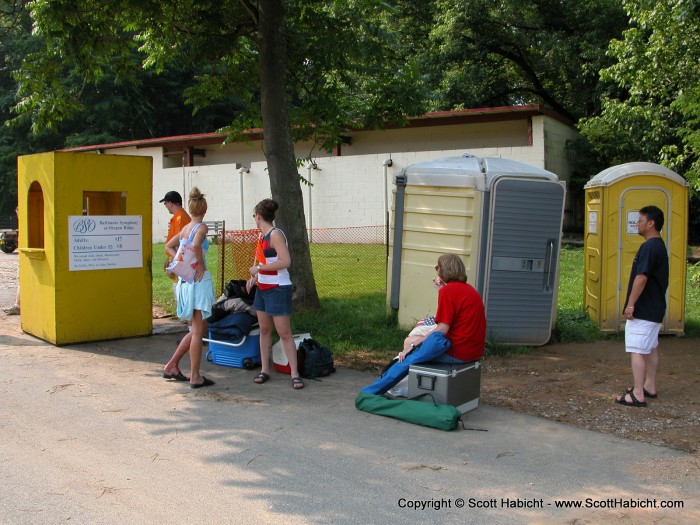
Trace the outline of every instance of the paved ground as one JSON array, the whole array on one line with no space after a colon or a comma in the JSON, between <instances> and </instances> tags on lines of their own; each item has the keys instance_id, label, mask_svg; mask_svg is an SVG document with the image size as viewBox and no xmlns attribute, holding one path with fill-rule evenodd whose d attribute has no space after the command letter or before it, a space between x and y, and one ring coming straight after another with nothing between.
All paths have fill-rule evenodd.
<instances>
[{"instance_id":1,"label":"paved ground","mask_svg":"<svg viewBox=\"0 0 700 525\"><path fill-rule=\"evenodd\" d=\"M344 369L320 382L308 382L304 391L292 391L288 377L276 374L265 386L251 383L253 372L204 364L204 373L218 383L212 388L197 390L161 378L161 367L177 344L178 334L55 347L21 332L19 318L0 316L0 357L3 369L0 387L0 523L138 524L143 523L328 523L339 524L392 523L596 523L700 523L700 485L696 455L601 434L483 405L465 418L467 427L481 430L438 431L356 411L353 401L358 390L373 379L369 374ZM670 501L682 502L683 509L638 508ZM14 290L4 283L0 295L3 305ZM561 500L583 505L584 509L557 508ZM9 256L0 255L0 269Z\"/></svg>"}]
</instances>

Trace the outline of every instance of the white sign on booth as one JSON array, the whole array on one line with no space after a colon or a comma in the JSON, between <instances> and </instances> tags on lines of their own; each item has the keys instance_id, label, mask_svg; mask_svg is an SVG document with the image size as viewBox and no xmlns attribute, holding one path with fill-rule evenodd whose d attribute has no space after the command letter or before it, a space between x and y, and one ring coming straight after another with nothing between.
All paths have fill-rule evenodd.
<instances>
[{"instance_id":1,"label":"white sign on booth","mask_svg":"<svg viewBox=\"0 0 700 525\"><path fill-rule=\"evenodd\" d=\"M588 215L588 230L590 234L598 234L598 211L590 211Z\"/></svg>"},{"instance_id":2,"label":"white sign on booth","mask_svg":"<svg viewBox=\"0 0 700 525\"><path fill-rule=\"evenodd\" d=\"M134 268L139 268L143 266L142 239L142 216L68 216L69 238L69 271Z\"/></svg>"}]
</instances>

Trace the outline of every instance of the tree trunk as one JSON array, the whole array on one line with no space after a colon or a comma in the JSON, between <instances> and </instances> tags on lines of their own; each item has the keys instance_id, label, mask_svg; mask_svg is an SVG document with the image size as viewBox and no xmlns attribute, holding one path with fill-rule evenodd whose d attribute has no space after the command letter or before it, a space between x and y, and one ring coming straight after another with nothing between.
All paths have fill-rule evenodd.
<instances>
[{"instance_id":1,"label":"tree trunk","mask_svg":"<svg viewBox=\"0 0 700 525\"><path fill-rule=\"evenodd\" d=\"M314 278L307 235L302 193L288 115L286 84L286 68L287 52L284 22L284 8L282 0L260 0L258 4L259 16L258 20L259 56L261 88L261 108L265 154L268 167L272 198L280 204L275 223L287 234L292 262L291 273L294 286L294 306L305 309L316 309L320 306Z\"/></svg>"}]
</instances>

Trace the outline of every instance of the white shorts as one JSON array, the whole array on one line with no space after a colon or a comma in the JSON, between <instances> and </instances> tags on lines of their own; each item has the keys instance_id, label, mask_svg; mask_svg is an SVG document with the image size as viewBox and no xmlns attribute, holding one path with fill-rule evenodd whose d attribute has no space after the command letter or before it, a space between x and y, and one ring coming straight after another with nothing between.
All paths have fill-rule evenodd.
<instances>
[{"instance_id":1,"label":"white shorts","mask_svg":"<svg viewBox=\"0 0 700 525\"><path fill-rule=\"evenodd\" d=\"M649 321L637 319L632 319L626 321L625 330L625 338L626 352L631 353L635 353L647 355L653 350L658 347L658 335L662 324Z\"/></svg>"}]
</instances>

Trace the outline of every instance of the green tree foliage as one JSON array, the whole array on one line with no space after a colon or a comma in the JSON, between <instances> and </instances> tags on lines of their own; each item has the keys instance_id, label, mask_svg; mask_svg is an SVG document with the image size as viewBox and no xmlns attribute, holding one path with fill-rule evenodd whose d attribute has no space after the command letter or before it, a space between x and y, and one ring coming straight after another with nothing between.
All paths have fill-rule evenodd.
<instances>
[{"instance_id":1,"label":"green tree foliage","mask_svg":"<svg viewBox=\"0 0 700 525\"><path fill-rule=\"evenodd\" d=\"M13 215L17 203L16 156L68 147L210 131L230 123L230 109L241 105L240 101L229 98L194 111L185 105L183 91L195 84L195 78L203 69L185 64L174 64L160 75L140 67L141 56L135 51L131 51L132 77L119 77L110 69L96 84L86 83L82 77L66 73L60 84L69 92L78 94L73 102L76 109L69 117L52 121L50 126L40 126L29 111L18 115L13 109L18 103L18 85L12 73L21 69L23 59L33 59L42 49L43 41L32 33L32 25L26 1L15 0L10 2L0 1L0 124L0 160L0 215ZM37 80L29 89L33 89L41 81Z\"/></svg>"},{"instance_id":2,"label":"green tree foliage","mask_svg":"<svg viewBox=\"0 0 700 525\"><path fill-rule=\"evenodd\" d=\"M24 38L28 44L22 49L14 49L17 60L14 75L20 97L16 102L14 123L30 122L33 131L54 128L66 138L66 146L72 146L213 130L229 122L223 109L242 105L238 100L222 98L222 104L214 104L207 110L193 112L184 105L184 92L195 84L195 78L203 71L194 64L173 63L162 75L142 67L143 56L136 50L115 42L109 35L102 35L109 43L100 47L100 34L108 20L93 26L92 13L80 11L78 3L47 2L50 8L40 2L31 2L32 16L56 17L46 29L38 20L28 27ZM61 23L60 16L68 17L68 22ZM74 31L73 35L61 34L65 31Z\"/></svg>"},{"instance_id":3,"label":"green tree foliage","mask_svg":"<svg viewBox=\"0 0 700 525\"><path fill-rule=\"evenodd\" d=\"M18 0L0 1L0 123L4 123L13 117L9 109L16 103L16 84L12 77L12 71L18 67L22 57L31 46L30 30L31 26L23 2ZM0 124L0 190L0 214L4 216L14 215L14 211L17 204L17 181L16 158L18 154L56 148L62 144L61 137L51 130L36 134L31 133L28 125L12 127Z\"/></svg>"},{"instance_id":4,"label":"green tree foliage","mask_svg":"<svg viewBox=\"0 0 700 525\"><path fill-rule=\"evenodd\" d=\"M38 129L53 126L88 105L85 97L91 85L103 94L108 89L144 81L136 77L140 69L169 76L174 88L179 74L180 90L196 113L217 104L226 113L231 133L261 126L258 12L258 2L197 0L155 2L95 0L37 0L31 4L36 34L46 47L27 56L18 79L22 99L16 109ZM324 3L300 0L279 3L285 14L282 27L288 54L286 95L295 139L315 139L320 147L331 150L347 127L380 127L388 123L403 122L406 116L424 112L415 61L406 61L385 21L398 13L386 3L373 0L341 1ZM139 60L134 60L133 49L139 50Z\"/></svg>"},{"instance_id":5,"label":"green tree foliage","mask_svg":"<svg viewBox=\"0 0 700 525\"><path fill-rule=\"evenodd\" d=\"M700 243L700 2L696 0L673 1L669 0L625 0L623 4L629 16L629 26L620 40L610 42L609 53L616 62L601 71L601 79L611 90L602 100L602 111L599 116L582 121L580 127L582 134L589 140L598 158L607 166L633 161L648 161L662 164L687 178L691 191L689 218L689 243Z\"/></svg>"},{"instance_id":6,"label":"green tree foliage","mask_svg":"<svg viewBox=\"0 0 700 525\"><path fill-rule=\"evenodd\" d=\"M576 121L579 117L597 114L598 71L610 62L605 53L609 40L618 35L627 22L618 0L540 0L529 2L518 0L440 0L428 3L407 1L421 17L431 16L432 24L418 24L404 23L403 28L415 42L425 42L425 47L414 49L410 46L406 49L412 53L419 53L424 80L432 89L432 109L448 109L466 107L491 107L524 104L543 104Z\"/></svg>"},{"instance_id":7,"label":"green tree foliage","mask_svg":"<svg viewBox=\"0 0 700 525\"><path fill-rule=\"evenodd\" d=\"M593 145L598 155L610 165L631 161L648 161L661 163L685 176L694 190L700 190L700 52L700 3L696 0L625 0L623 4L629 16L629 27L620 40L610 42L609 53L616 62L601 71L601 79L615 88L615 93L607 95L602 102L602 114L581 122L581 131Z\"/></svg>"},{"instance_id":8,"label":"green tree foliage","mask_svg":"<svg viewBox=\"0 0 700 525\"><path fill-rule=\"evenodd\" d=\"M415 64L401 55L386 22L394 13L389 3L373 0L336 1L323 3L310 0L168 0L34 0L31 5L35 36L41 40L41 49L27 55L17 79L21 98L16 107L22 118L30 119L34 130L49 128L68 121L86 105L86 96L92 88L99 103L99 86L132 83L138 78L137 69L145 68L163 74L179 63L196 72L193 84L183 83L183 92L196 111L233 99L238 103L227 106L232 138L251 127L262 127L273 197L282 203L277 223L287 231L295 264L296 304L318 306L306 236L302 197L293 143L297 139L310 139L327 151L337 144L341 132L352 126L381 126L423 111ZM133 52L141 53L142 63L135 67ZM114 98L106 109L116 108Z\"/></svg>"}]
</instances>

